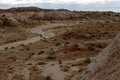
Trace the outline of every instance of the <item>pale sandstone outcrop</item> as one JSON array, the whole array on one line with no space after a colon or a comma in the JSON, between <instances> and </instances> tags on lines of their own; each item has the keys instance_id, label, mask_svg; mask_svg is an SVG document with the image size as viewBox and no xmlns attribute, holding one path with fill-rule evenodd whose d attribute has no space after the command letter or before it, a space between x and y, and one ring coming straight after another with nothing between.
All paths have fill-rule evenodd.
<instances>
[{"instance_id":1,"label":"pale sandstone outcrop","mask_svg":"<svg viewBox=\"0 0 120 80\"><path fill-rule=\"evenodd\" d=\"M110 45L101 52L99 54L95 60L87 67L87 69L81 76L78 80L120 80L120 33L113 41Z\"/></svg>"}]
</instances>

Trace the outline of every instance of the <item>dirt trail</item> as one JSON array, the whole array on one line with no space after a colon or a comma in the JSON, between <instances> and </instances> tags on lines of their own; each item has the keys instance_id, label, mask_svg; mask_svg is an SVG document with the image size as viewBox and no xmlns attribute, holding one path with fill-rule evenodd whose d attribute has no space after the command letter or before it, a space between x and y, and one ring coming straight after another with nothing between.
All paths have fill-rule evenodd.
<instances>
[{"instance_id":1,"label":"dirt trail","mask_svg":"<svg viewBox=\"0 0 120 80\"><path fill-rule=\"evenodd\" d=\"M27 44L36 42L40 40L41 39L43 39L39 36L38 36L24 40L11 43L5 44L1 46L0 45L0 50L4 50L7 46L7 48L16 47L22 44L27 45ZM33 29L32 28L30 32L34 33L35 31L37 34L42 34L44 38L45 37L47 39L55 36L55 34L53 32L49 31L42 31L42 28L36 28L35 30ZM40 33L38 33L38 32L39 32Z\"/></svg>"},{"instance_id":2,"label":"dirt trail","mask_svg":"<svg viewBox=\"0 0 120 80\"><path fill-rule=\"evenodd\" d=\"M49 62L45 65L44 65L42 69L43 71L42 75L43 74L45 76L49 76L54 80L65 80L65 78L66 76L71 74L72 73L62 71L60 66L59 62L55 61L56 62ZM70 60L64 61L63 60L62 65L67 65L69 63L75 63L76 62L83 61L87 58L78 58L80 59ZM71 71L78 71L79 69L79 67L71 66ZM91 59L94 59L96 57L91 57Z\"/></svg>"},{"instance_id":3,"label":"dirt trail","mask_svg":"<svg viewBox=\"0 0 120 80\"><path fill-rule=\"evenodd\" d=\"M68 25L68 24L57 23L58 24L49 24L38 26L37 27L26 30L26 31L40 35L41 34L44 38L48 39L54 37L55 35L55 34L52 30L52 28L54 28L58 26L60 27L61 26L66 26L64 25L68 26ZM11 43L5 44L0 46L0 50L4 50L6 48L16 47L22 44L27 45L27 44L36 42L40 40L41 39L43 39L39 36L35 36L35 37L24 40ZM70 25L71 25L73 24L69 24Z\"/></svg>"},{"instance_id":4,"label":"dirt trail","mask_svg":"<svg viewBox=\"0 0 120 80\"><path fill-rule=\"evenodd\" d=\"M7 48L16 47L22 44L27 45L27 44L35 42L40 40L40 37L38 36L36 37L34 37L26 40L15 42L7 44L5 44L1 46L0 45L0 50L4 50L7 46Z\"/></svg>"}]
</instances>

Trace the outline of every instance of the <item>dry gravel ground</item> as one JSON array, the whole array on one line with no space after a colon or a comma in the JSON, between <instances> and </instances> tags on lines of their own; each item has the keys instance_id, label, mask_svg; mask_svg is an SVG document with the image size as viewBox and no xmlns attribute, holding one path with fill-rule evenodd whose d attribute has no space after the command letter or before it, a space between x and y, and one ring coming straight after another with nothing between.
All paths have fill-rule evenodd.
<instances>
[{"instance_id":1,"label":"dry gravel ground","mask_svg":"<svg viewBox=\"0 0 120 80\"><path fill-rule=\"evenodd\" d=\"M55 22L50 23L50 22L45 24L39 25L32 27L27 27L29 28L23 27L17 29L12 32L18 32L20 29L21 31L20 33L27 35L27 38L7 43L2 43L0 47L0 79L3 80L52 80L74 80L76 79L76 75L85 70L87 65L93 60L99 52L109 44L110 44L113 39L118 32L119 34L120 28L120 23L118 22L112 22L106 23L105 21L101 21L97 20L99 21L81 21ZM22 35L17 35L18 37ZM3 35L5 35L4 32Z\"/></svg>"}]
</instances>

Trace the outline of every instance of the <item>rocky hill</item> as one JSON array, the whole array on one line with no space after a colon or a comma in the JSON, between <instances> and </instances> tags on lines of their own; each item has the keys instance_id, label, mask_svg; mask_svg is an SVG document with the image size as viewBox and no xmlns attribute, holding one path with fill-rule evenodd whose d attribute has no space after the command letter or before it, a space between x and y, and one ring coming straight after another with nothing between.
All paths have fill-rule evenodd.
<instances>
[{"instance_id":1,"label":"rocky hill","mask_svg":"<svg viewBox=\"0 0 120 80\"><path fill-rule=\"evenodd\" d=\"M43 9L35 7L20 7L18 8L2 9L0 9L0 25L14 26L15 24L15 26L21 24L29 24L38 23L42 21L48 21L55 20L53 21L59 20L63 21L64 20L93 20L91 19L95 20L93 19L106 20L118 20L120 19L120 15L119 13L109 12L91 12L75 11L71 11L63 9L56 10L50 9Z\"/></svg>"},{"instance_id":2,"label":"rocky hill","mask_svg":"<svg viewBox=\"0 0 120 80\"><path fill-rule=\"evenodd\" d=\"M120 33L111 44L100 53L94 61L90 64L85 72L84 72L79 80L120 80Z\"/></svg>"}]
</instances>

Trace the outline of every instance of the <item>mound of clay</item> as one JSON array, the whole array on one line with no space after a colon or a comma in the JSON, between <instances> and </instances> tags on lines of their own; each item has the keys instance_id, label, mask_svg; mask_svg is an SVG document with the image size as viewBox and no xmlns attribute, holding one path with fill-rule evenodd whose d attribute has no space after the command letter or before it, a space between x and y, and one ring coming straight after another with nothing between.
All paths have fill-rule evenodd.
<instances>
[{"instance_id":1,"label":"mound of clay","mask_svg":"<svg viewBox=\"0 0 120 80\"><path fill-rule=\"evenodd\" d=\"M120 80L120 33L111 44L100 53L97 57L87 68L87 69L78 80Z\"/></svg>"}]
</instances>

